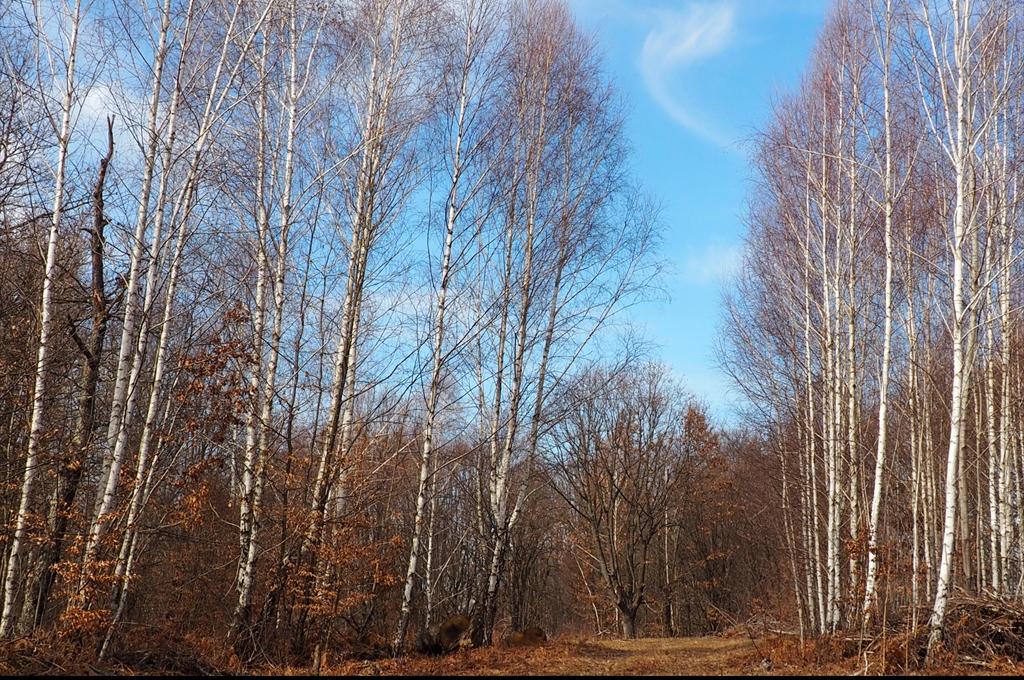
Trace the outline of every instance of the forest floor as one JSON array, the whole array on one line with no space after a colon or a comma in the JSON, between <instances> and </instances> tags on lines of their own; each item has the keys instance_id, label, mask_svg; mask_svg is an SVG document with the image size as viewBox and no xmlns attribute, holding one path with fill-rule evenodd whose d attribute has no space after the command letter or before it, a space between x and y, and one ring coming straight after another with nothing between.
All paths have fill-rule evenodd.
<instances>
[{"instance_id":1,"label":"forest floor","mask_svg":"<svg viewBox=\"0 0 1024 680\"><path fill-rule=\"evenodd\" d=\"M731 635L693 638L651 638L631 640L560 638L537 648L495 648L460 651L447 657L437 658L410 656L400 660L346 661L324 669L325 674L362 675L662 675L880 675L884 663L887 674L964 675L1024 675L1024 665L1005 658L989 658L984 661L970 658L946 658L923 668L911 662L910 669L893 659L880 660L878 650L865 652L836 642L800 645L796 639L785 637L752 638L736 628Z\"/></svg>"},{"instance_id":2,"label":"forest floor","mask_svg":"<svg viewBox=\"0 0 1024 680\"><path fill-rule=\"evenodd\" d=\"M762 658L749 638L704 637L700 638L653 638L633 640L559 639L539 647L527 648L506 648L499 646L487 649L463 650L442 658L411 656L400 660L358 661L345 662L329 670L330 674L461 675L727 675L765 674L760 665Z\"/></svg>"},{"instance_id":3,"label":"forest floor","mask_svg":"<svg viewBox=\"0 0 1024 680\"><path fill-rule=\"evenodd\" d=\"M913 660L895 638L885 647L889 657L884 657L877 643L866 648L837 638L803 643L790 636L752 637L739 628L724 636L692 638L649 638L634 640L599 639L562 636L537 647L511 648L500 645L490 648L461 650L447 656L433 657L412 654L400 659L358 660L325 656L319 672L323 675L762 675L876 675L883 674L972 675L1024 675L1024 662L998 657L945 656L925 667ZM26 639L0 645L0 675L310 675L314 668L276 665L244 666L211 649L180 648L176 645L145 645L102 662L88 659L93 654L71 655L67 646Z\"/></svg>"}]
</instances>

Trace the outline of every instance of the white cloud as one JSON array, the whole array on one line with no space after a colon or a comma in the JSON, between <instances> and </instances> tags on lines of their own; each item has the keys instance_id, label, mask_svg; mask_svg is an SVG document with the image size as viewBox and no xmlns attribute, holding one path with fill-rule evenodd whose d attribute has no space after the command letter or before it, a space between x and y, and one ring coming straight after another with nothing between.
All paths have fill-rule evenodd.
<instances>
[{"instance_id":1,"label":"white cloud","mask_svg":"<svg viewBox=\"0 0 1024 680\"><path fill-rule=\"evenodd\" d=\"M78 127L90 130L97 128L106 129L106 117L117 112L117 99L111 86L102 82L98 82L89 87L80 103L80 114Z\"/></svg>"},{"instance_id":2,"label":"white cloud","mask_svg":"<svg viewBox=\"0 0 1024 680\"><path fill-rule=\"evenodd\" d=\"M682 11L660 10L655 15L656 25L649 33L643 46L639 66L645 84L652 97L675 121L695 133L716 143L727 144L728 140L681 102L673 93L672 80L674 75L692 65L725 50L731 44L734 34L736 7L730 3L704 3L690 2Z\"/></svg>"},{"instance_id":3,"label":"white cloud","mask_svg":"<svg viewBox=\"0 0 1024 680\"><path fill-rule=\"evenodd\" d=\"M741 250L737 247L720 248L714 245L709 245L701 253L691 253L687 259L683 271L683 278L687 283L701 285L723 281L737 271L741 263Z\"/></svg>"},{"instance_id":4,"label":"white cloud","mask_svg":"<svg viewBox=\"0 0 1024 680\"><path fill-rule=\"evenodd\" d=\"M107 117L114 117L114 131L115 153L120 166L125 167L130 159L137 155L142 149L135 135L144 127L144 116L149 104L142 99L118 89L106 82L98 80L88 86L78 103L77 119L74 124L76 143L84 143L100 156L107 150Z\"/></svg>"}]
</instances>

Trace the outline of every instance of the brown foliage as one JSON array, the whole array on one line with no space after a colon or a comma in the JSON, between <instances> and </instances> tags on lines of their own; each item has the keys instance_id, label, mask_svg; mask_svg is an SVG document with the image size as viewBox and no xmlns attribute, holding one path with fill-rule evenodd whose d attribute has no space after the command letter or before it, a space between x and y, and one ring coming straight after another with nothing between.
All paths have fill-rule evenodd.
<instances>
[{"instance_id":1,"label":"brown foliage","mask_svg":"<svg viewBox=\"0 0 1024 680\"><path fill-rule=\"evenodd\" d=\"M934 651L930 659L927 654L928 627L920 626L915 630L886 630L872 638L838 635L801 639L795 635L776 635L758 643L773 672L827 675L844 674L881 675L926 673L947 675L1020 674L1024 639L1021 633L1023 609L1019 604L961 595L950 602L950 617L944 640Z\"/></svg>"},{"instance_id":2,"label":"brown foliage","mask_svg":"<svg viewBox=\"0 0 1024 680\"><path fill-rule=\"evenodd\" d=\"M547 643L547 637L543 629L536 627L532 627L525 630L512 633L505 641L506 645L510 647L537 646Z\"/></svg>"}]
</instances>

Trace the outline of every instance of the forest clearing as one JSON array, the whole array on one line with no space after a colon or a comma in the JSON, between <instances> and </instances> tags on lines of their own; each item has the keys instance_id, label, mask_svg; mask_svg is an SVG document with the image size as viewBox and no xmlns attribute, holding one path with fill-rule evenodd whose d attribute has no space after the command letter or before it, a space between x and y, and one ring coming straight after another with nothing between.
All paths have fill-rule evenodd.
<instances>
[{"instance_id":1,"label":"forest clearing","mask_svg":"<svg viewBox=\"0 0 1024 680\"><path fill-rule=\"evenodd\" d=\"M3 672L456 673L1017 673L1024 651L1024 9L1021 0L831 0L796 83L776 93L742 149L746 196L718 210L740 211L744 233L722 281L713 365L730 383L735 401L723 416L662 356L638 309L666 304L679 267L662 248L675 225L635 171L634 127L599 37L576 19L582 4L561 0L0 0L0 668ZM739 0L714 0L634 16L663 24L643 41L645 85L723 52L739 34ZM689 130L685 110L667 113Z\"/></svg>"}]
</instances>

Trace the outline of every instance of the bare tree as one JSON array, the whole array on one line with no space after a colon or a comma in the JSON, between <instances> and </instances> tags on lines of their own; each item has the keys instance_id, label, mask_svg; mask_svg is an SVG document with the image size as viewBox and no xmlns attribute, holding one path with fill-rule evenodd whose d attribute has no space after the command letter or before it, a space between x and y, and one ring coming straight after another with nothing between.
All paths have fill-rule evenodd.
<instances>
[{"instance_id":1,"label":"bare tree","mask_svg":"<svg viewBox=\"0 0 1024 680\"><path fill-rule=\"evenodd\" d=\"M550 436L554 486L587 530L600 572L622 617L623 635L628 638L637 637L636 618L648 585L648 569L670 510L688 496L683 489L694 468L702 465L716 443L698 406L667 375L664 367L651 363L622 373L596 369L585 374L564 397L571 406Z\"/></svg>"}]
</instances>

